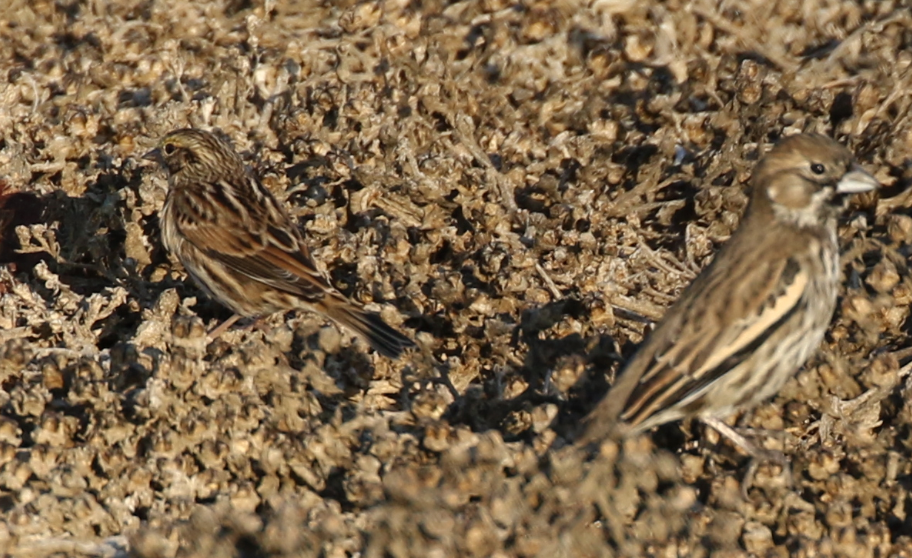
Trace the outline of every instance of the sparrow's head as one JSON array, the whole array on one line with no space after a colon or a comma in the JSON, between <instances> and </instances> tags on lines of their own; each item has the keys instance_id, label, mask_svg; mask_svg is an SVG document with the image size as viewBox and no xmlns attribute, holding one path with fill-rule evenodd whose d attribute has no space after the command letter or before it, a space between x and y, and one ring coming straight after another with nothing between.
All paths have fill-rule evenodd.
<instances>
[{"instance_id":1,"label":"sparrow's head","mask_svg":"<svg viewBox=\"0 0 912 558\"><path fill-rule=\"evenodd\" d=\"M145 159L156 161L166 168L172 176L201 181L208 182L218 177L231 176L238 172L243 172L243 163L232 149L223 141L213 134L202 130L188 128L175 130L165 135L158 143L155 149L144 155Z\"/></svg>"},{"instance_id":2,"label":"sparrow's head","mask_svg":"<svg viewBox=\"0 0 912 558\"><path fill-rule=\"evenodd\" d=\"M851 152L842 145L827 137L816 134L799 134L787 138L778 143L759 163L752 178L754 201L769 205L778 220L802 227L821 225L828 221L842 208L844 199L847 195L873 190L879 186L877 180L856 163Z\"/></svg>"}]
</instances>

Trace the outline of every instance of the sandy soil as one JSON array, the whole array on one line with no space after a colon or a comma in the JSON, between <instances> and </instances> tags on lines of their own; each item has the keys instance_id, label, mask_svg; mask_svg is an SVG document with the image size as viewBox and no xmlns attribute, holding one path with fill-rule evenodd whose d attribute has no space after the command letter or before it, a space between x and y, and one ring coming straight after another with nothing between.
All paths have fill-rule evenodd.
<instances>
[{"instance_id":1,"label":"sandy soil","mask_svg":"<svg viewBox=\"0 0 912 558\"><path fill-rule=\"evenodd\" d=\"M0 15L0 552L13 556L423 556L912 556L912 406L908 401L909 332L912 150L912 14L902 2L866 0L637 1L633 0L311 2L307 1L8 0ZM821 351L774 400L737 419L740 425L772 430L758 440L792 457L794 483L776 465L761 466L746 500L740 495L747 459L699 424L676 424L589 456L568 447L574 427L605 391L644 333L737 225L751 168L762 151L784 133L821 131L843 140L886 187L856 201L840 227L846 278L839 309ZM167 183L139 157L164 132L188 125L223 131L294 213L338 287L415 336L423 348L396 362L378 357L345 333L307 313L271 317L262 328L236 329L208 344L204 332L229 314L202 294L161 246L157 218Z\"/></svg>"}]
</instances>

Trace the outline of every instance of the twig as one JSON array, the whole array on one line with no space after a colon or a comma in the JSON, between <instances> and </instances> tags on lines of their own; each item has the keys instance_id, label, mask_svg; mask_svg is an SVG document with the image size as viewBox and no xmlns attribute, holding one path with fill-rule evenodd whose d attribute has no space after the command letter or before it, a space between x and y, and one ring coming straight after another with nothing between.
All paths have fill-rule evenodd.
<instances>
[{"instance_id":1,"label":"twig","mask_svg":"<svg viewBox=\"0 0 912 558\"><path fill-rule=\"evenodd\" d=\"M844 51L848 49L850 42L865 33L871 31L878 33L882 32L885 26L898 21L909 18L908 13L904 10L900 10L892 15L882 20L869 21L858 27L847 36L831 51L826 60L826 64L830 65L837 61L837 59L843 55Z\"/></svg>"},{"instance_id":2,"label":"twig","mask_svg":"<svg viewBox=\"0 0 912 558\"><path fill-rule=\"evenodd\" d=\"M795 71L799 65L791 60L778 54L773 52L755 38L748 35L741 29L736 27L729 21L725 19L718 14L702 8L691 5L690 10L695 14L704 19L719 30L736 38L748 49L755 52L760 55L782 71L790 73Z\"/></svg>"},{"instance_id":3,"label":"twig","mask_svg":"<svg viewBox=\"0 0 912 558\"><path fill-rule=\"evenodd\" d=\"M563 295L554 282L548 275L540 263L536 262L535 266L536 270L553 296L557 300L563 298Z\"/></svg>"},{"instance_id":4,"label":"twig","mask_svg":"<svg viewBox=\"0 0 912 558\"><path fill-rule=\"evenodd\" d=\"M456 120L454 128L458 139L463 146L469 150L476 162L485 169L485 178L496 186L499 191L503 203L511 217L517 218L519 210L515 201L513 189L507 178L498 171L491 161L489 156L481 148L476 141L472 128L473 122L470 117L463 115L457 115L454 119Z\"/></svg>"},{"instance_id":5,"label":"twig","mask_svg":"<svg viewBox=\"0 0 912 558\"><path fill-rule=\"evenodd\" d=\"M628 297L620 296L613 296L610 303L612 307L635 315L641 321L645 323L656 322L665 314L665 309L647 302L633 299Z\"/></svg>"}]
</instances>

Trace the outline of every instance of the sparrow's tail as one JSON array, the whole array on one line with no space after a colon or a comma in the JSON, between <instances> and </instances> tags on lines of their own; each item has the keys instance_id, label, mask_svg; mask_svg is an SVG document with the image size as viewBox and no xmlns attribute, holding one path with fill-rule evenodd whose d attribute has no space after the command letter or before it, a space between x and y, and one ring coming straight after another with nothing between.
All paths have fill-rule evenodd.
<instances>
[{"instance_id":1,"label":"sparrow's tail","mask_svg":"<svg viewBox=\"0 0 912 558\"><path fill-rule=\"evenodd\" d=\"M323 309L326 315L339 324L348 328L366 340L372 348L382 355L394 359L399 357L403 351L416 345L413 341L384 322L380 315L357 307L350 303L338 301L339 303L324 305Z\"/></svg>"}]
</instances>

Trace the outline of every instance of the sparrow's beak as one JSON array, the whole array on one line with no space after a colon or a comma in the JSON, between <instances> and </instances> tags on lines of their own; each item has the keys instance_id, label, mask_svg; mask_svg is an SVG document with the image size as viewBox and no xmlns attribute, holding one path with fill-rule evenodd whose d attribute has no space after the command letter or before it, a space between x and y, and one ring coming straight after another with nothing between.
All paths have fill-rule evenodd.
<instances>
[{"instance_id":1,"label":"sparrow's beak","mask_svg":"<svg viewBox=\"0 0 912 558\"><path fill-rule=\"evenodd\" d=\"M836 192L839 194L852 194L866 192L879 188L880 184L873 176L857 164L853 164L852 168L841 178L837 185Z\"/></svg>"},{"instance_id":2,"label":"sparrow's beak","mask_svg":"<svg viewBox=\"0 0 912 558\"><path fill-rule=\"evenodd\" d=\"M160 164L164 164L164 159L161 150L157 148L155 148L142 156L143 159L155 162Z\"/></svg>"}]
</instances>

